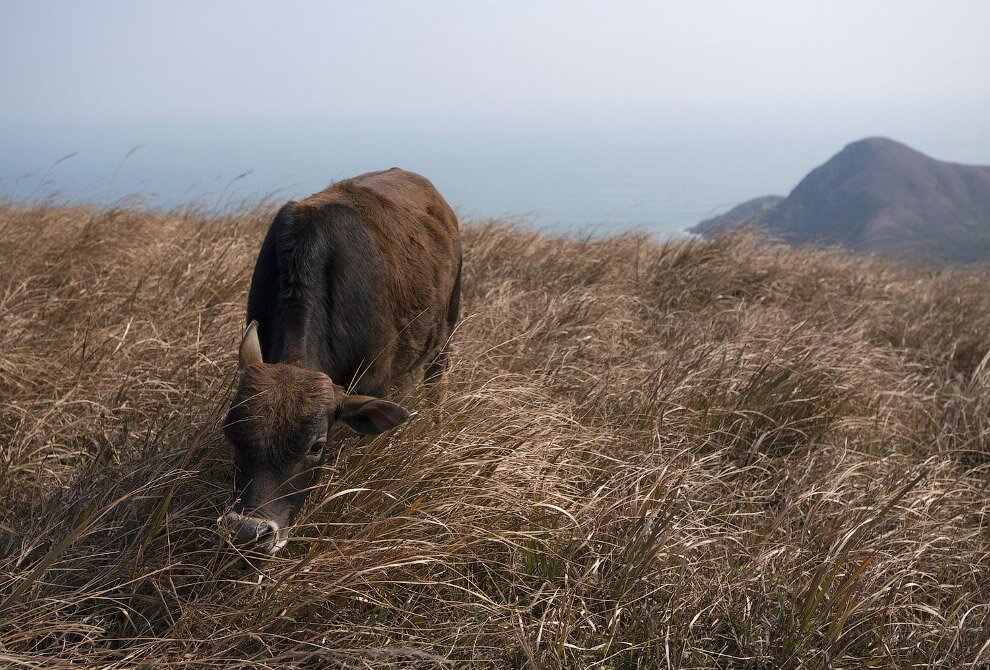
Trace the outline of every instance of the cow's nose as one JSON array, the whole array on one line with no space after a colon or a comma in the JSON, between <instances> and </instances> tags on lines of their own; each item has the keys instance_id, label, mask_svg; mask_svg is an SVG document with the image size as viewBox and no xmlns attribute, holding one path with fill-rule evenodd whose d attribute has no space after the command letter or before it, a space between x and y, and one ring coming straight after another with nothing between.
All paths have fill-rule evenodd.
<instances>
[{"instance_id":1,"label":"cow's nose","mask_svg":"<svg viewBox=\"0 0 990 670\"><path fill-rule=\"evenodd\" d=\"M232 511L225 516L225 525L230 532L232 542L237 546L267 553L272 553L277 541L279 527L275 522L267 519L242 515Z\"/></svg>"}]
</instances>

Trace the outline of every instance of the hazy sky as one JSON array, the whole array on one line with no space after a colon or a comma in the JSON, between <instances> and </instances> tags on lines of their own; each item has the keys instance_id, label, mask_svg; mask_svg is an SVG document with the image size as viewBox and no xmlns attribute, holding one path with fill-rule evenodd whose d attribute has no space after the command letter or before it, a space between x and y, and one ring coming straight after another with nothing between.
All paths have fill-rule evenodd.
<instances>
[{"instance_id":1,"label":"hazy sky","mask_svg":"<svg viewBox=\"0 0 990 670\"><path fill-rule=\"evenodd\" d=\"M542 225L644 225L673 232L753 195L788 192L806 173L853 140L883 134L943 160L990 165L990 0L723 1L647 2L436 1L260 2L254 1L0 2L0 197L61 197L108 202L137 192L166 205L198 198L214 203L268 192L295 198L355 173L397 165L427 174L459 210L475 216L522 214Z\"/></svg>"},{"instance_id":2,"label":"hazy sky","mask_svg":"<svg viewBox=\"0 0 990 670\"><path fill-rule=\"evenodd\" d=\"M959 115L972 120L990 108L990 1L912 1L907 0L684 2L448 2L425 0L402 2L170 2L1 2L0 7L0 120L295 119L337 115L497 115L548 122L569 118L626 123L685 122L737 113L780 118L814 109L861 114L873 108L887 113Z\"/></svg>"}]
</instances>

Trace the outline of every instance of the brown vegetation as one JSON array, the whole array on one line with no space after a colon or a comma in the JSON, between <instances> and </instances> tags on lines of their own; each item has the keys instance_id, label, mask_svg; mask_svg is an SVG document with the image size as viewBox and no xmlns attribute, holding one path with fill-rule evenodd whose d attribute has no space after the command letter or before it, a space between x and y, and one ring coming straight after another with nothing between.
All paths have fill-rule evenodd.
<instances>
[{"instance_id":1,"label":"brown vegetation","mask_svg":"<svg viewBox=\"0 0 990 670\"><path fill-rule=\"evenodd\" d=\"M912 271L840 254L763 246L744 236L656 244L640 236L584 241L551 238L498 223L464 225L464 306L446 392L438 406L422 400L412 420L387 436L350 440L300 516L301 527L281 557L252 567L219 546L215 522L230 502L229 452L218 426L232 391L249 274L272 210L264 207L233 217L189 209L167 213L8 204L0 206L0 661L4 667L354 667L466 665L473 667L980 667L990 662L990 549L987 458L990 423L990 295L987 275Z\"/></svg>"}]
</instances>

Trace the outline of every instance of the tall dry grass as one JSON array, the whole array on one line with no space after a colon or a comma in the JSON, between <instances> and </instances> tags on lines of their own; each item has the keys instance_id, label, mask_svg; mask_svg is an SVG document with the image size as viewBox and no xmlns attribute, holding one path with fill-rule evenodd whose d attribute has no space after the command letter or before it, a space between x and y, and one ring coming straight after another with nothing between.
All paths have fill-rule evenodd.
<instances>
[{"instance_id":1,"label":"tall dry grass","mask_svg":"<svg viewBox=\"0 0 990 670\"><path fill-rule=\"evenodd\" d=\"M378 667L833 668L984 667L990 663L990 536L988 529L990 286L987 275L946 272L933 275L839 254L762 246L746 236L658 244L633 236L586 241L551 238L495 222L465 224L464 310L445 396L437 406L421 401L413 421L384 438L348 441L301 517L296 539L279 559L251 566L221 547L214 523L231 499L229 453L217 426L229 400L250 272L271 211L265 207L228 217L189 208L168 213L5 203L0 213L0 667Z\"/></svg>"}]
</instances>

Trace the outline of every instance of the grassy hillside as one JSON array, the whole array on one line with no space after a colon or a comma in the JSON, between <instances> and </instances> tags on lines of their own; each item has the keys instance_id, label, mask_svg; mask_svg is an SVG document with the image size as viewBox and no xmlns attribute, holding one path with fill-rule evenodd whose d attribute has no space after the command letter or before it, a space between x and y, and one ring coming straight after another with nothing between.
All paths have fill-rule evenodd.
<instances>
[{"instance_id":1,"label":"grassy hillside","mask_svg":"<svg viewBox=\"0 0 990 670\"><path fill-rule=\"evenodd\" d=\"M743 236L657 245L640 236L581 241L550 238L497 223L465 224L464 312L445 398L436 406L420 403L413 421L386 437L349 441L301 517L297 538L279 559L251 567L220 547L214 523L231 498L229 452L217 427L231 393L250 271L272 210L262 207L232 218L191 210L168 213L7 205L0 206L0 661L4 667L386 667L749 667L980 667L990 662L990 446L990 278L977 274L926 274L840 254L765 247Z\"/></svg>"}]
</instances>

